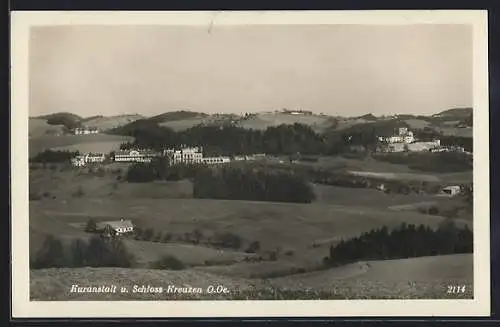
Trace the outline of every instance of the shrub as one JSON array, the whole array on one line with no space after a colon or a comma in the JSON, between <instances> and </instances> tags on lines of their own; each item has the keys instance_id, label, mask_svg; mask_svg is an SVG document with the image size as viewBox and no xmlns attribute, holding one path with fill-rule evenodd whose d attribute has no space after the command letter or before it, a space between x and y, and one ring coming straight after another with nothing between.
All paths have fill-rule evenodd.
<instances>
[{"instance_id":1,"label":"shrub","mask_svg":"<svg viewBox=\"0 0 500 327\"><path fill-rule=\"evenodd\" d=\"M198 229L195 229L192 234L193 238L194 245L195 244L199 244L204 236L202 232Z\"/></svg>"},{"instance_id":2,"label":"shrub","mask_svg":"<svg viewBox=\"0 0 500 327\"><path fill-rule=\"evenodd\" d=\"M238 249L240 248L242 244L242 240L238 235L228 232L223 232L221 233L217 233L213 236L212 240L212 244L223 247L227 248Z\"/></svg>"},{"instance_id":3,"label":"shrub","mask_svg":"<svg viewBox=\"0 0 500 327\"><path fill-rule=\"evenodd\" d=\"M439 210L436 206L432 206L428 209L428 213L431 215L437 215L439 214Z\"/></svg>"},{"instance_id":4,"label":"shrub","mask_svg":"<svg viewBox=\"0 0 500 327\"><path fill-rule=\"evenodd\" d=\"M33 269L45 268L60 267L64 267L68 264L65 252L61 240L57 239L52 235L47 235L43 244L36 254L34 259L31 263Z\"/></svg>"},{"instance_id":5,"label":"shrub","mask_svg":"<svg viewBox=\"0 0 500 327\"><path fill-rule=\"evenodd\" d=\"M142 239L146 241L150 241L152 238L154 234L154 230L150 228L149 228L145 230L144 231L142 235Z\"/></svg>"},{"instance_id":6,"label":"shrub","mask_svg":"<svg viewBox=\"0 0 500 327\"><path fill-rule=\"evenodd\" d=\"M260 251L260 242L258 241L253 241L248 247L245 251L247 253L255 253L259 251Z\"/></svg>"},{"instance_id":7,"label":"shrub","mask_svg":"<svg viewBox=\"0 0 500 327\"><path fill-rule=\"evenodd\" d=\"M83 189L82 186L79 186L77 190L72 194L74 198L75 197L82 197L86 194L85 193Z\"/></svg>"},{"instance_id":8,"label":"shrub","mask_svg":"<svg viewBox=\"0 0 500 327\"><path fill-rule=\"evenodd\" d=\"M167 233L164 234L162 240L163 243L165 243L169 242L172 238L173 237L172 234L167 232Z\"/></svg>"},{"instance_id":9,"label":"shrub","mask_svg":"<svg viewBox=\"0 0 500 327\"><path fill-rule=\"evenodd\" d=\"M113 238L105 240L98 236L96 236L91 238L86 250L86 259L89 266L96 267L121 267L128 268L133 267L135 263L135 259L132 254L128 252L122 240Z\"/></svg>"},{"instance_id":10,"label":"shrub","mask_svg":"<svg viewBox=\"0 0 500 327\"><path fill-rule=\"evenodd\" d=\"M156 269L183 270L185 267L184 263L174 256L172 255L163 255L161 259L151 264L151 268Z\"/></svg>"},{"instance_id":11,"label":"shrub","mask_svg":"<svg viewBox=\"0 0 500 327\"><path fill-rule=\"evenodd\" d=\"M97 232L96 231L97 227L97 223L96 223L95 219L91 218L92 219L89 219L86 225L85 231L91 233Z\"/></svg>"}]
</instances>

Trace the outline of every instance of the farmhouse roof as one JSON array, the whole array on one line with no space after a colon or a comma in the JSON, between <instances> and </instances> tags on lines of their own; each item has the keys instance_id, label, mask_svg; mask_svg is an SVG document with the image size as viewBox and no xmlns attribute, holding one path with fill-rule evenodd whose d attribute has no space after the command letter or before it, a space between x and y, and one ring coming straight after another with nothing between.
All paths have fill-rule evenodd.
<instances>
[{"instance_id":1,"label":"farmhouse roof","mask_svg":"<svg viewBox=\"0 0 500 327\"><path fill-rule=\"evenodd\" d=\"M105 221L99 222L96 224L98 229L102 229L103 228L107 225L111 226L111 228L116 229L120 228L124 228L133 227L133 225L131 221L129 220L119 220L117 221Z\"/></svg>"}]
</instances>

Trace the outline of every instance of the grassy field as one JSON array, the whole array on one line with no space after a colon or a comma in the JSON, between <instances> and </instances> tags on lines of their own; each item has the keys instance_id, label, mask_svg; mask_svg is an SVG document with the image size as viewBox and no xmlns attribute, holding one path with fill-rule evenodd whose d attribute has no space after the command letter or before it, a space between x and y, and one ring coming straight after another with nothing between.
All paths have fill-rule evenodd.
<instances>
[{"instance_id":1,"label":"grassy field","mask_svg":"<svg viewBox=\"0 0 500 327\"><path fill-rule=\"evenodd\" d=\"M227 299L377 299L409 299L436 298L465 299L473 297L472 280L472 255L452 255L446 256L371 262L361 262L339 268L278 278L261 280L224 276L193 269L178 271L112 268L43 269L30 271L30 297L32 301L43 300L165 300L200 299L210 300ZM134 285L148 285L165 289L170 285L181 287L189 286L202 288L203 293L178 295L166 292L151 294L137 293L85 294L68 292L73 284L82 286L111 285L132 289ZM206 293L208 285L223 285L229 290L230 294L219 296ZM465 285L465 294L447 294L447 285Z\"/></svg>"},{"instance_id":2,"label":"grassy field","mask_svg":"<svg viewBox=\"0 0 500 327\"><path fill-rule=\"evenodd\" d=\"M443 297L442 289L446 278L470 285L471 256L454 256L360 263L333 269L290 275L292 272L317 270L330 245L384 225L393 228L403 223L436 227L446 218L409 211L397 211L394 207L430 202L444 205L449 199L426 195L385 194L376 190L344 188L314 184L317 200L311 204L304 204L196 199L191 198L192 186L190 181L142 183L128 183L117 179L125 173L127 165L110 165L106 171L94 172L68 167L38 168L30 171L30 194L40 194L40 200L30 202L30 256L40 247L46 235L53 234L68 242L78 238L87 239L92 235L83 231L88 219L105 220L130 219L140 228L154 230L155 235L169 233L174 237L166 243L140 241L129 238L125 239L126 248L139 260L136 269L89 268L32 270L31 295L33 299L131 299L126 296L96 296L68 295L67 288L74 283L159 284L167 280L192 285L219 282L231 285L235 291L231 298L304 298ZM365 171L380 172L413 173L407 167L371 160L339 158L320 158L318 163L335 170L353 166ZM167 254L178 256L189 268L181 272L146 270L152 262ZM244 242L239 249L218 249L210 245L210 238L217 232L228 232L238 236ZM202 232L200 244L190 244L180 237L196 229ZM252 241L258 241L262 247L257 255L243 252ZM470 219L455 219L458 225L471 225ZM451 179L464 178L464 174L447 175ZM269 259L268 255L273 252L277 254L275 261ZM144 295L144 299L157 299L155 295ZM304 288L316 290L312 293L304 293ZM254 262L257 256L262 256L261 261ZM335 285L331 289L323 285ZM163 295L163 300L172 295Z\"/></svg>"},{"instance_id":3,"label":"grassy field","mask_svg":"<svg viewBox=\"0 0 500 327\"><path fill-rule=\"evenodd\" d=\"M263 130L269 127L284 124L291 124L298 123L308 125L317 132L322 132L333 125L332 117L316 115L294 115L286 113L260 113L256 115L238 122L238 126L249 129Z\"/></svg>"},{"instance_id":4,"label":"grassy field","mask_svg":"<svg viewBox=\"0 0 500 327\"><path fill-rule=\"evenodd\" d=\"M96 128L102 131L105 131L114 128L119 127L140 119L145 118L141 115L135 114L131 114L129 115L121 115L105 117L97 117L86 119L82 122L85 126L92 127Z\"/></svg>"},{"instance_id":5,"label":"grassy field","mask_svg":"<svg viewBox=\"0 0 500 327\"><path fill-rule=\"evenodd\" d=\"M174 130L175 131L181 131L195 126L201 124L205 122L205 118L203 117L192 117L194 118L190 118L179 120L168 121L160 123L159 125L164 127L168 127Z\"/></svg>"},{"instance_id":6,"label":"grassy field","mask_svg":"<svg viewBox=\"0 0 500 327\"><path fill-rule=\"evenodd\" d=\"M64 135L58 136L46 135L29 139L29 155L32 156L47 149L68 149L93 152L118 150L121 143L132 141L134 138L115 135L104 134L85 135Z\"/></svg>"},{"instance_id":7,"label":"grassy field","mask_svg":"<svg viewBox=\"0 0 500 327\"><path fill-rule=\"evenodd\" d=\"M29 138L35 138L52 135L59 134L63 134L63 125L49 125L46 119L34 118L29 118Z\"/></svg>"}]
</instances>

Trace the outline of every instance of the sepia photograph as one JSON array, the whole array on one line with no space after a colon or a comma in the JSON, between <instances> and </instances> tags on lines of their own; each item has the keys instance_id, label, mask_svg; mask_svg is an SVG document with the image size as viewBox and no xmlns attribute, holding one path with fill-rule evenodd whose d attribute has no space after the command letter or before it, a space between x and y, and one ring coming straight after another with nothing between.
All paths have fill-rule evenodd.
<instances>
[{"instance_id":1,"label":"sepia photograph","mask_svg":"<svg viewBox=\"0 0 500 327\"><path fill-rule=\"evenodd\" d=\"M484 11L320 12L13 12L12 17L12 208L13 308L22 316L204 316L230 316L489 315L489 169L487 17Z\"/></svg>"}]
</instances>

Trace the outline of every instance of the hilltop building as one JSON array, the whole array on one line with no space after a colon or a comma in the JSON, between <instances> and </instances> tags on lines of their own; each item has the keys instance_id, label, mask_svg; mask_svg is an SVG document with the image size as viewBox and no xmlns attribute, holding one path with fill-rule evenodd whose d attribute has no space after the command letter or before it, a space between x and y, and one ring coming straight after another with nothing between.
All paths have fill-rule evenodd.
<instances>
[{"instance_id":1,"label":"hilltop building","mask_svg":"<svg viewBox=\"0 0 500 327\"><path fill-rule=\"evenodd\" d=\"M81 128L75 128L73 132L76 135L82 135L95 134L99 133L99 130L96 128L83 127Z\"/></svg>"},{"instance_id":2,"label":"hilltop building","mask_svg":"<svg viewBox=\"0 0 500 327\"><path fill-rule=\"evenodd\" d=\"M406 127L402 127L398 129L398 134L387 137L379 137L379 142L384 142L389 144L398 143L407 143L405 144L413 143L415 140L413 132L408 130Z\"/></svg>"}]
</instances>

